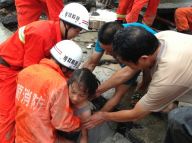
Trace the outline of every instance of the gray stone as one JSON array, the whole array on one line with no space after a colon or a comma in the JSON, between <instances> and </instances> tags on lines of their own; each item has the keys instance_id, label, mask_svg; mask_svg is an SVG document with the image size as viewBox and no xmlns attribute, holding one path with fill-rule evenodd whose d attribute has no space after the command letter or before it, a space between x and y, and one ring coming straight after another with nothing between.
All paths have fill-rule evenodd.
<instances>
[{"instance_id":1,"label":"gray stone","mask_svg":"<svg viewBox=\"0 0 192 143\"><path fill-rule=\"evenodd\" d=\"M4 27L2 23L0 23L0 43L1 43L7 39L12 33L12 32L8 30L8 29Z\"/></svg>"}]
</instances>

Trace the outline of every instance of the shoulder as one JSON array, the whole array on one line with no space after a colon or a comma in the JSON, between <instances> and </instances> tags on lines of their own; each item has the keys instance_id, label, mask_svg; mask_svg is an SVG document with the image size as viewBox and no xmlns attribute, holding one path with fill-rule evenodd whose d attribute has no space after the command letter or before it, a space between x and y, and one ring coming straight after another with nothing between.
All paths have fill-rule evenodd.
<instances>
[{"instance_id":1,"label":"shoulder","mask_svg":"<svg viewBox=\"0 0 192 143\"><path fill-rule=\"evenodd\" d=\"M81 118L81 120L85 120L86 119L90 116L91 116L91 107L89 103L89 101L87 104L80 108L75 110L75 114Z\"/></svg>"},{"instance_id":2,"label":"shoulder","mask_svg":"<svg viewBox=\"0 0 192 143\"><path fill-rule=\"evenodd\" d=\"M54 28L54 22L47 20L39 20L41 21L36 21L31 23L27 25L26 26L25 30L25 34L41 35L41 36L46 35L50 33L52 29L53 26Z\"/></svg>"}]
</instances>

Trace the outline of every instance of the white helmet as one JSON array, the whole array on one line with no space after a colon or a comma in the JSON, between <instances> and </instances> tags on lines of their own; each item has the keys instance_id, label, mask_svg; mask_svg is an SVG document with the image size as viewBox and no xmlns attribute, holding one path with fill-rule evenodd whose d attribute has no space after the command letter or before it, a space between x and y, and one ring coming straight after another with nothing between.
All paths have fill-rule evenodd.
<instances>
[{"instance_id":1,"label":"white helmet","mask_svg":"<svg viewBox=\"0 0 192 143\"><path fill-rule=\"evenodd\" d=\"M70 69L73 69L74 70L78 68L81 62L82 56L83 54L81 48L74 42L70 40L64 40L60 42L59 42L52 48L51 48L50 52L53 57L54 57L56 61L60 63L62 65Z\"/></svg>"},{"instance_id":2,"label":"white helmet","mask_svg":"<svg viewBox=\"0 0 192 143\"><path fill-rule=\"evenodd\" d=\"M59 18L62 20L79 27L84 29L87 30L88 30L89 24L89 13L86 8L82 5L78 3L69 3L71 4L67 4L62 10L59 15Z\"/></svg>"}]
</instances>

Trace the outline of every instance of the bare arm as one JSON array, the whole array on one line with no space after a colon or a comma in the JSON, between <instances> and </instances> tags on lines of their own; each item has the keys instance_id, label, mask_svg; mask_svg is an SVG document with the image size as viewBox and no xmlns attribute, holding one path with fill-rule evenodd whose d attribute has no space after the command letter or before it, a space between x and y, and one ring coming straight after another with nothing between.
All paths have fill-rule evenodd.
<instances>
[{"instance_id":1,"label":"bare arm","mask_svg":"<svg viewBox=\"0 0 192 143\"><path fill-rule=\"evenodd\" d=\"M82 128L81 133L80 143L88 143L88 133L87 129L83 129Z\"/></svg>"},{"instance_id":2,"label":"bare arm","mask_svg":"<svg viewBox=\"0 0 192 143\"><path fill-rule=\"evenodd\" d=\"M91 70L92 71L93 71L99 62L104 52L98 52L94 51L93 53L89 58L83 65L84 68L87 68Z\"/></svg>"},{"instance_id":3,"label":"bare arm","mask_svg":"<svg viewBox=\"0 0 192 143\"><path fill-rule=\"evenodd\" d=\"M138 71L136 71L127 66L125 66L125 67L119 70L112 75L109 79L105 81L98 87L96 95L97 93L98 97L100 95L106 91L112 88L116 87L121 84L122 84L133 77Z\"/></svg>"},{"instance_id":4,"label":"bare arm","mask_svg":"<svg viewBox=\"0 0 192 143\"><path fill-rule=\"evenodd\" d=\"M124 110L116 112L97 112L85 121L83 125L84 128L92 128L104 122L105 121L112 121L121 122L134 121L140 119L141 119L150 113L150 111L145 110L144 111L142 107L138 102L135 107L133 109L129 110Z\"/></svg>"},{"instance_id":5,"label":"bare arm","mask_svg":"<svg viewBox=\"0 0 192 143\"><path fill-rule=\"evenodd\" d=\"M81 132L80 143L88 143L88 133L87 129L83 128L82 130L81 128ZM82 112L80 116L81 120L81 122L83 122L88 118L91 116L91 110L87 110L83 112Z\"/></svg>"},{"instance_id":6,"label":"bare arm","mask_svg":"<svg viewBox=\"0 0 192 143\"><path fill-rule=\"evenodd\" d=\"M112 98L107 101L107 102L101 110L102 111L110 111L120 102L122 98L128 90L129 88L129 86L124 84L121 85L117 87L115 92Z\"/></svg>"},{"instance_id":7,"label":"bare arm","mask_svg":"<svg viewBox=\"0 0 192 143\"><path fill-rule=\"evenodd\" d=\"M103 117L106 121L107 120L113 121L120 122L135 121L141 119L150 113L150 111L143 110L142 106L138 103L137 103L135 107L133 109L129 110L123 110L116 112L103 112Z\"/></svg>"}]
</instances>

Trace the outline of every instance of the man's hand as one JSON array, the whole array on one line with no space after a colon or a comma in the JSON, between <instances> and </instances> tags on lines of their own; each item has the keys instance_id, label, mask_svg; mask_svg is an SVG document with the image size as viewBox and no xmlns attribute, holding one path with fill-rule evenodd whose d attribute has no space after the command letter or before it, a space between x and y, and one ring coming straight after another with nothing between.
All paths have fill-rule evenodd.
<instances>
[{"instance_id":1,"label":"man's hand","mask_svg":"<svg viewBox=\"0 0 192 143\"><path fill-rule=\"evenodd\" d=\"M97 125L103 123L105 121L103 116L104 112L97 112L91 116L85 121L83 123L83 128L87 128L88 129L93 128Z\"/></svg>"}]
</instances>

